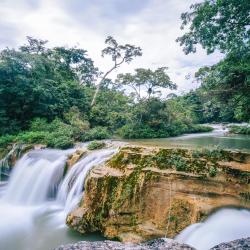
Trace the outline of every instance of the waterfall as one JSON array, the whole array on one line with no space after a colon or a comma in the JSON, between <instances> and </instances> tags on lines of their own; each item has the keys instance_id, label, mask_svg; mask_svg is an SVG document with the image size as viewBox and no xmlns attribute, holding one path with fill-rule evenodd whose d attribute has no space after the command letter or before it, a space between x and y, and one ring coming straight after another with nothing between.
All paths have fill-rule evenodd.
<instances>
[{"instance_id":1,"label":"waterfall","mask_svg":"<svg viewBox=\"0 0 250 250\"><path fill-rule=\"evenodd\" d=\"M0 159L0 182L3 178L4 179L9 177L9 173L11 172L12 164L13 159L18 159L23 151L27 150L27 149L29 146L21 144L15 144L13 147L3 159Z\"/></svg>"},{"instance_id":2,"label":"waterfall","mask_svg":"<svg viewBox=\"0 0 250 250\"><path fill-rule=\"evenodd\" d=\"M245 209L227 208L223 208L214 213L208 217L208 219L201 223L194 224L189 226L180 233L176 238L177 241L188 244L194 247L198 250L206 250L211 248L214 246L223 242L227 242L238 239L248 237L250 236L250 211Z\"/></svg>"},{"instance_id":3,"label":"waterfall","mask_svg":"<svg viewBox=\"0 0 250 250\"><path fill-rule=\"evenodd\" d=\"M22 250L37 250L52 249L61 244L79 241L85 237L87 240L89 236L79 236L70 234L65 223L66 216L77 204L83 196L84 182L89 170L96 165L101 164L112 156L116 151L115 149L107 149L89 152L81 159L69 169L68 173L64 177L64 172L68 156L73 153L76 149L65 150L43 149L38 150L33 150L25 154L15 165L10 173L10 177L7 182L0 182L0 212L1 216L0 225L0 249L9 250L17 249Z\"/></svg>"},{"instance_id":4,"label":"waterfall","mask_svg":"<svg viewBox=\"0 0 250 250\"><path fill-rule=\"evenodd\" d=\"M6 191L3 197L3 200L9 203L15 204L26 205L35 205L40 204L48 200L49 196L54 190L56 185L59 185L59 183L62 178L65 164L67 159L66 155L63 151L55 150L33 150L22 157L16 164L11 175Z\"/></svg>"},{"instance_id":5,"label":"waterfall","mask_svg":"<svg viewBox=\"0 0 250 250\"><path fill-rule=\"evenodd\" d=\"M27 205L39 205L57 196L55 203L56 202L64 207L66 212L68 212L76 206L82 195L84 182L86 175L92 167L102 163L108 159L116 151L113 149L109 149L94 151L89 153L77 163L71 167L63 181L63 174L68 154L74 151L67 151L47 149L43 149L41 150L33 150L26 154L16 163L3 196L4 201L12 204ZM59 186L59 191L57 192Z\"/></svg>"},{"instance_id":6,"label":"waterfall","mask_svg":"<svg viewBox=\"0 0 250 250\"><path fill-rule=\"evenodd\" d=\"M111 155L115 153L116 150L112 149L109 149L105 150L100 150L92 153L88 155L73 166L68 173L64 179L60 187L58 194L57 200L63 204L64 204L65 210L67 212L69 212L80 200L82 196L83 187L86 176L89 171L93 166L98 165L102 163L112 156Z\"/></svg>"}]
</instances>

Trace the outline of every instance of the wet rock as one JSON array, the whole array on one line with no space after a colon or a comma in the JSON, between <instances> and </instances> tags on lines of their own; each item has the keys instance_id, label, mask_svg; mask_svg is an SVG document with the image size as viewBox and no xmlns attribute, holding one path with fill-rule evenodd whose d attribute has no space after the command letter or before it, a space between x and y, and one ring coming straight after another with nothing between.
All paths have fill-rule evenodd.
<instances>
[{"instance_id":1,"label":"wet rock","mask_svg":"<svg viewBox=\"0 0 250 250\"><path fill-rule=\"evenodd\" d=\"M113 241L104 241L88 242L84 241L59 247L54 250L153 250L151 249L158 250L193 250L195 249L185 244L181 244L175 241L170 239L166 239L162 238L163 239L158 239L150 241L145 243L139 244L124 244L119 242Z\"/></svg>"},{"instance_id":2,"label":"wet rock","mask_svg":"<svg viewBox=\"0 0 250 250\"><path fill-rule=\"evenodd\" d=\"M250 236L249 238L245 238L236 240L226 243L222 243L210 249L213 250L244 250L249 250L250 248Z\"/></svg>"},{"instance_id":3,"label":"wet rock","mask_svg":"<svg viewBox=\"0 0 250 250\"><path fill-rule=\"evenodd\" d=\"M79 161L79 159L87 153L87 151L83 149L78 149L71 155L70 155L67 161L67 167L69 168L75 164L75 163Z\"/></svg>"}]
</instances>

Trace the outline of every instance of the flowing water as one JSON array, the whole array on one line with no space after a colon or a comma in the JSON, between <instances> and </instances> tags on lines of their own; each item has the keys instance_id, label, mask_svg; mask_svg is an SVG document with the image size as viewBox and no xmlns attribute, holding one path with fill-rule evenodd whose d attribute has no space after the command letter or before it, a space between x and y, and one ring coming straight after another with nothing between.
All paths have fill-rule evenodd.
<instances>
[{"instance_id":1,"label":"flowing water","mask_svg":"<svg viewBox=\"0 0 250 250\"><path fill-rule=\"evenodd\" d=\"M208 218L205 222L191 225L182 231L176 238L177 241L188 244L194 247L198 250L206 250L211 248L214 246L223 242L227 242L241 238L245 238L250 236L250 211L245 209L229 208L223 208L212 214Z\"/></svg>"},{"instance_id":2,"label":"flowing water","mask_svg":"<svg viewBox=\"0 0 250 250\"><path fill-rule=\"evenodd\" d=\"M0 185L0 212L1 216L0 225L0 250L50 250L59 245L72 242L76 242L80 240L101 240L104 238L99 235L89 235L83 236L68 229L65 224L66 214L75 207L80 200L83 194L83 186L85 178L88 172L92 167L101 163L108 159L116 151L113 149L107 149L90 153L72 167L63 179L63 173L68 154L74 153L74 149L65 151L59 150L45 149L47 150L34 150L24 155L16 164L7 184Z\"/></svg>"},{"instance_id":3,"label":"flowing water","mask_svg":"<svg viewBox=\"0 0 250 250\"><path fill-rule=\"evenodd\" d=\"M66 214L74 208L83 196L83 187L84 181L89 170L96 165L100 164L112 156L116 151L115 149L108 149L96 151L88 154L72 167L70 169L65 177L63 176L65 164L68 156L73 153L76 149L66 150L59 150L46 149L42 150L33 150L23 156L16 164L12 171L8 182L0 182L0 250L50 250L59 245L74 242L81 240L103 240L104 238L96 234L81 235L67 228L65 224ZM218 211L208 218L205 222L192 225L183 230L177 238L178 241L187 243L195 247L200 250L205 250L219 243L243 237L250 236L250 212L246 210L227 208ZM132 141L132 144L182 147L219 146L227 148L243 150L250 152L250 136L228 135L227 129L220 125L215 127L215 130L210 133L192 134L174 138L162 139L140 140Z\"/></svg>"}]
</instances>

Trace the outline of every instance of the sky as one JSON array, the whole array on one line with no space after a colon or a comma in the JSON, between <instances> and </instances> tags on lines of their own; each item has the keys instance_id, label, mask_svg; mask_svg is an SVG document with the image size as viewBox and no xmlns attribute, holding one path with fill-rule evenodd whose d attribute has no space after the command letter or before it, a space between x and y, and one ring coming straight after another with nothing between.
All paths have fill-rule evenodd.
<instances>
[{"instance_id":1,"label":"sky","mask_svg":"<svg viewBox=\"0 0 250 250\"><path fill-rule=\"evenodd\" d=\"M106 37L111 35L121 44L129 43L141 47L143 51L143 56L136 59L128 65L124 65L112 75L113 79L119 73L132 72L136 68L148 68L155 69L159 67L168 67L168 73L172 81L177 84L178 88L177 93L184 93L199 86L193 79L194 72L198 70L201 66L211 65L219 61L223 56L217 53L208 56L205 51L199 48L196 54L185 55L180 46L174 40L184 32L180 28L181 23L180 16L182 12L188 11L190 5L198 1L196 0L0 0L0 48L10 47L17 47L25 43L26 36L30 36L49 41L48 46L78 46L88 51L88 55L94 60L96 66L103 72L109 69L111 65L111 58L101 58L101 50L105 47L104 42ZM185 79L188 74L190 79Z\"/></svg>"}]
</instances>

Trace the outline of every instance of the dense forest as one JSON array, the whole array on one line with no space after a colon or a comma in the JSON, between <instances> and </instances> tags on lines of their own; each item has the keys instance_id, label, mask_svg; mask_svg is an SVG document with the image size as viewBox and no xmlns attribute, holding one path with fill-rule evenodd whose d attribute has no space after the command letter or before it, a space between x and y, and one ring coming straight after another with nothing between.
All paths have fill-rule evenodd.
<instances>
[{"instance_id":1,"label":"dense forest","mask_svg":"<svg viewBox=\"0 0 250 250\"><path fill-rule=\"evenodd\" d=\"M49 48L46 41L28 37L26 44L16 49L4 48L0 53L0 146L14 142L37 143L43 143L51 147L66 148L72 146L74 142L110 138L153 138L175 136L184 133L192 132L209 131L210 127L199 125L203 123L220 122L250 122L250 53L249 46L250 2L246 0L241 1L233 0L207 1L190 6L190 11L182 14L182 28L188 31L177 39L186 54L195 53L197 45L201 45L209 53L220 50L224 55L224 59L212 66L206 66L198 70L194 77L200 84L199 88L181 96L171 94L164 98L159 94L167 89L172 90L177 88L176 84L172 82L165 67L154 69L137 68L133 73L126 73L118 74L115 80L110 78L110 73L142 55L141 47L128 44L123 45L118 43L113 37L107 37L105 47L102 51L102 56L109 56L113 64L109 71L103 73L95 65L92 59L88 57L87 51L77 47L59 47Z\"/></svg>"}]
</instances>

